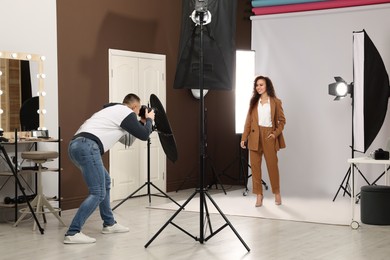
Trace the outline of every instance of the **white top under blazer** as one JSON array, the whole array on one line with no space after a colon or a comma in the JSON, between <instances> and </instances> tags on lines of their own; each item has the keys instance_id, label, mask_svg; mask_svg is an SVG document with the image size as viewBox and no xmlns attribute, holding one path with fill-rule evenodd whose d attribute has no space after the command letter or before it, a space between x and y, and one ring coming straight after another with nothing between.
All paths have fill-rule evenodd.
<instances>
[{"instance_id":1,"label":"white top under blazer","mask_svg":"<svg viewBox=\"0 0 390 260\"><path fill-rule=\"evenodd\" d=\"M268 99L267 103L261 104L261 97L258 104L258 122L259 126L268 127L272 127L271 112L270 104L270 100L268 96Z\"/></svg>"}]
</instances>

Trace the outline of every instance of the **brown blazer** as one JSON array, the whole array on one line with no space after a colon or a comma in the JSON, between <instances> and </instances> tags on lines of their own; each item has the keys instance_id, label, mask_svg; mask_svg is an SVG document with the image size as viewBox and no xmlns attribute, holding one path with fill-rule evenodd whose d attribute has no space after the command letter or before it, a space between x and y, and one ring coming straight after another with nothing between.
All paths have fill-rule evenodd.
<instances>
[{"instance_id":1,"label":"brown blazer","mask_svg":"<svg viewBox=\"0 0 390 260\"><path fill-rule=\"evenodd\" d=\"M273 133L276 137L275 146L275 150L278 151L278 150L286 147L285 141L282 132L286 123L285 115L284 114L281 100L275 97L274 98L270 97L270 102L271 116L273 128ZM247 115L243 133L240 141L248 141L248 149L256 151L258 150L259 136L258 113L258 104L251 111L249 110Z\"/></svg>"}]
</instances>

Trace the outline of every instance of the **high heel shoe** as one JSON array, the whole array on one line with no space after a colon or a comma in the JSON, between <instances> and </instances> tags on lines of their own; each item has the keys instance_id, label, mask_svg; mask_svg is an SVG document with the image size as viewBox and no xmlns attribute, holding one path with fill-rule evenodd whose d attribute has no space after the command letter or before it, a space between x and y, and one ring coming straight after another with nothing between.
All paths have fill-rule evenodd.
<instances>
[{"instance_id":1,"label":"high heel shoe","mask_svg":"<svg viewBox=\"0 0 390 260\"><path fill-rule=\"evenodd\" d=\"M281 199L281 195L279 194L275 194L275 204L277 205L281 205L282 203Z\"/></svg>"},{"instance_id":2,"label":"high heel shoe","mask_svg":"<svg viewBox=\"0 0 390 260\"><path fill-rule=\"evenodd\" d=\"M255 206L256 207L261 207L263 203L263 195L257 195L257 200Z\"/></svg>"}]
</instances>

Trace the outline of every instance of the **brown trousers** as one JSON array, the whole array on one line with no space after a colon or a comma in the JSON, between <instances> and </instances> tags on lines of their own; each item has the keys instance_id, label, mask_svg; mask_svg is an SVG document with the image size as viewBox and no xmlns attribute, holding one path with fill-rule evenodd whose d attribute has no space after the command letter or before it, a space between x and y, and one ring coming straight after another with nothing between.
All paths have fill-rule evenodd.
<instances>
[{"instance_id":1,"label":"brown trousers","mask_svg":"<svg viewBox=\"0 0 390 260\"><path fill-rule=\"evenodd\" d=\"M262 185L262 174L261 169L262 159L263 153L265 159L270 181L271 183L272 193L276 194L280 193L280 185L279 176L278 161L277 152L275 146L275 139L271 138L266 138L272 133L272 127L263 127L259 126L260 134L259 142L258 151L250 151L250 158L252 174L253 192L255 194L263 194Z\"/></svg>"}]
</instances>

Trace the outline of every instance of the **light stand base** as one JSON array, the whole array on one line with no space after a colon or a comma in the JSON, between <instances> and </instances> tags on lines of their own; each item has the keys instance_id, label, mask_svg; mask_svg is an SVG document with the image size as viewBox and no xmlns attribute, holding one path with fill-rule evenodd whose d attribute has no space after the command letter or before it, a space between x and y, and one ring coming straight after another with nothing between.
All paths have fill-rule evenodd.
<instances>
[{"instance_id":1,"label":"light stand base","mask_svg":"<svg viewBox=\"0 0 390 260\"><path fill-rule=\"evenodd\" d=\"M210 194L204 189L196 189L195 191L183 204L174 214L145 245L146 249L162 231L170 224L171 224L188 235L196 241L200 242L202 244L210 239L226 227L229 226L237 237L249 253L250 249L243 239L241 237L233 226L222 211L217 204L212 198ZM210 234L204 238L202 233L199 237L193 235L173 222L174 219L185 207L197 194L200 194L200 199L204 198L203 199L203 204L201 201L201 205L204 205L205 213L208 225L210 230ZM219 228L215 231L213 231L209 215L208 207L206 201L206 197L208 198L217 210L226 223Z\"/></svg>"},{"instance_id":2,"label":"light stand base","mask_svg":"<svg viewBox=\"0 0 390 260\"><path fill-rule=\"evenodd\" d=\"M351 197L351 188L349 182L351 175L351 169L349 166L348 169L337 191L333 199L333 203L335 201L341 189L344 191L343 196L346 194ZM354 169L355 167L364 180L368 185L373 185L377 182L375 180L375 182L371 184L356 165L354 165ZM354 202L356 203L360 202L359 201L360 193L356 195L357 200Z\"/></svg>"},{"instance_id":3,"label":"light stand base","mask_svg":"<svg viewBox=\"0 0 390 260\"><path fill-rule=\"evenodd\" d=\"M210 157L206 155L205 157L206 163L206 169L208 165L209 166L213 175L215 181L211 184L208 185L208 188L210 188L215 185L215 188L218 189L218 184L220 185L225 195L227 195L227 193L219 177L220 175L221 174L217 174L213 163L211 158ZM176 191L177 192L182 189L182 188L187 181L192 177L192 174L196 168L195 166L189 173L183 181L179 187Z\"/></svg>"},{"instance_id":4,"label":"light stand base","mask_svg":"<svg viewBox=\"0 0 390 260\"><path fill-rule=\"evenodd\" d=\"M242 176L244 180L244 187L243 196L247 196L249 191L248 186L248 180L252 175L253 174L248 175L244 167L251 168L251 167L243 152L243 150L239 145L239 155L225 167L222 171L218 176L224 176L229 178L240 183L241 179ZM225 173L238 161L239 163L239 171L240 171L238 179L231 176ZM266 182L262 179L261 182L264 187L265 190L268 190L268 186ZM239 142L241 139L241 135L239 135Z\"/></svg>"},{"instance_id":5,"label":"light stand base","mask_svg":"<svg viewBox=\"0 0 390 260\"><path fill-rule=\"evenodd\" d=\"M173 199L165 193L155 185L151 182L145 182L144 184L128 196L124 199L111 210L114 210L124 203L126 201L131 198L134 198L148 196L149 198L149 206L151 203L151 196L161 197L170 199L173 202L180 207L181 205L179 204ZM148 193L146 194L138 195L134 195L138 192L145 187L147 187ZM162 194L152 194L150 191L150 186L154 187L157 190Z\"/></svg>"}]
</instances>

